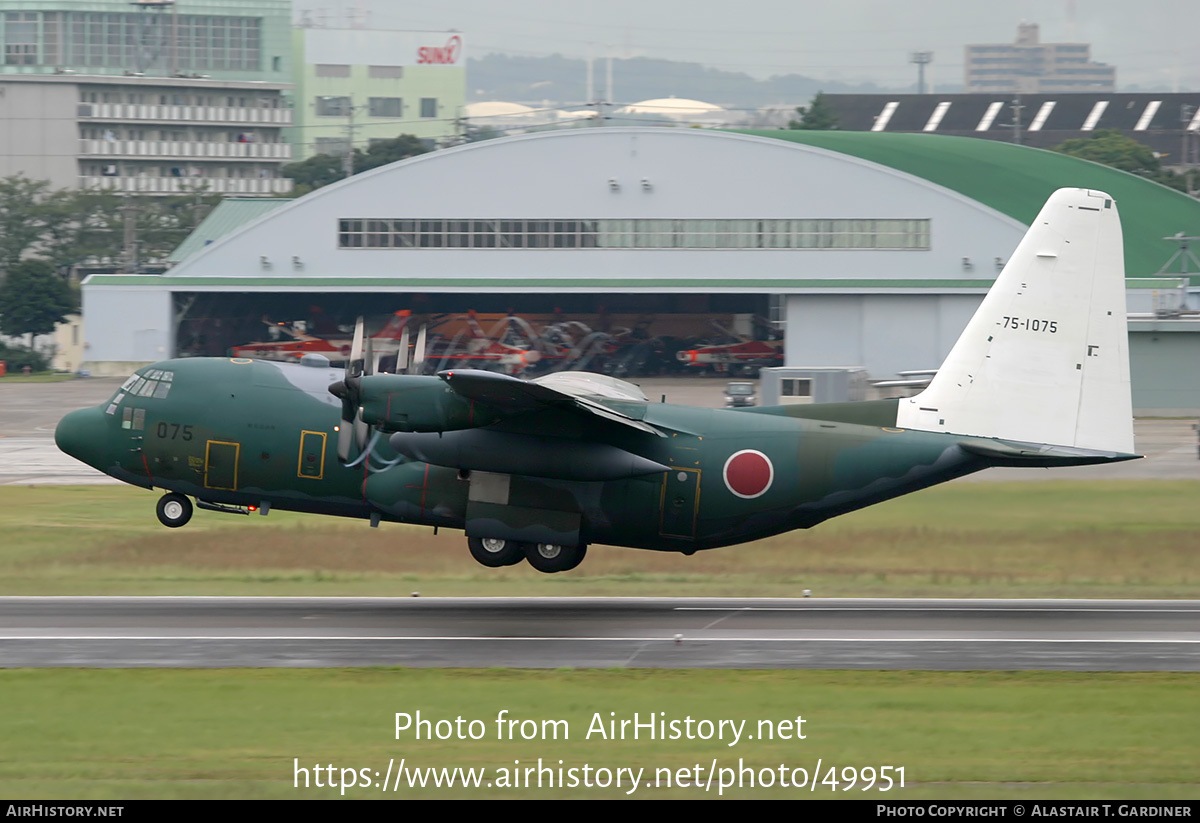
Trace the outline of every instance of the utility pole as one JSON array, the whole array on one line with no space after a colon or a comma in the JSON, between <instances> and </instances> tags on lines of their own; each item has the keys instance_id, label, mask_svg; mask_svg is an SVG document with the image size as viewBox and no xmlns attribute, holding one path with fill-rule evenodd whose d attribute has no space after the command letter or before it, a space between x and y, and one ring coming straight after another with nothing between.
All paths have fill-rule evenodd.
<instances>
[{"instance_id":1,"label":"utility pole","mask_svg":"<svg viewBox=\"0 0 1200 823\"><path fill-rule=\"evenodd\" d=\"M1180 157L1181 173L1186 175L1189 162L1189 147L1188 143L1189 133L1188 127L1190 123L1195 110L1194 107L1188 104L1183 104L1180 111L1181 133L1181 152Z\"/></svg>"},{"instance_id":2,"label":"utility pole","mask_svg":"<svg viewBox=\"0 0 1200 823\"><path fill-rule=\"evenodd\" d=\"M1024 107L1020 102L1020 95L1014 97L1010 106L1013 112L1013 121L1012 125L1013 131L1013 141L1016 145L1020 145L1022 141L1021 126L1021 112Z\"/></svg>"},{"instance_id":3,"label":"utility pole","mask_svg":"<svg viewBox=\"0 0 1200 823\"><path fill-rule=\"evenodd\" d=\"M344 177L347 179L353 176L354 172L353 166L354 150L354 136L355 128L354 117L355 107L352 97L347 97L347 131L346 152L344 158Z\"/></svg>"},{"instance_id":4,"label":"utility pole","mask_svg":"<svg viewBox=\"0 0 1200 823\"><path fill-rule=\"evenodd\" d=\"M137 248L138 243L136 219L138 209L129 193L125 193L123 198L124 202L120 208L123 220L122 270L126 273L137 273L138 269Z\"/></svg>"}]
</instances>

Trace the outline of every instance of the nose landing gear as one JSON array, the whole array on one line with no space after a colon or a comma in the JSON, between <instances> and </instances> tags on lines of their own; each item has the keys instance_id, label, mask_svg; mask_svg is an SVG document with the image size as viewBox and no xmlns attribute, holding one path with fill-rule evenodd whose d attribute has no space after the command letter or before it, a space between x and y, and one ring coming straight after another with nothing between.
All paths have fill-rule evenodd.
<instances>
[{"instance_id":1,"label":"nose landing gear","mask_svg":"<svg viewBox=\"0 0 1200 823\"><path fill-rule=\"evenodd\" d=\"M162 524L170 528L177 528L183 526L191 519L193 512L193 506L191 502L186 496L174 492L163 495L159 500L156 507L157 517Z\"/></svg>"}]
</instances>

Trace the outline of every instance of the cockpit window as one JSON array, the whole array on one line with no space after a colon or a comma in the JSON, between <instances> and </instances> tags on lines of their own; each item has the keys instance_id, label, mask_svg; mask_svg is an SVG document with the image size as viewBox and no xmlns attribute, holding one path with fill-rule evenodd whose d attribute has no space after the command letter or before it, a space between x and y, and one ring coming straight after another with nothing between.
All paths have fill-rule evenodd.
<instances>
[{"instance_id":1,"label":"cockpit window","mask_svg":"<svg viewBox=\"0 0 1200 823\"><path fill-rule=\"evenodd\" d=\"M126 395L158 399L166 398L173 384L174 372L158 369L149 369L142 373L136 373L130 376L122 385L106 410L106 414L115 414ZM126 423L132 422L127 415L122 421ZM137 428L136 423L132 425Z\"/></svg>"}]
</instances>

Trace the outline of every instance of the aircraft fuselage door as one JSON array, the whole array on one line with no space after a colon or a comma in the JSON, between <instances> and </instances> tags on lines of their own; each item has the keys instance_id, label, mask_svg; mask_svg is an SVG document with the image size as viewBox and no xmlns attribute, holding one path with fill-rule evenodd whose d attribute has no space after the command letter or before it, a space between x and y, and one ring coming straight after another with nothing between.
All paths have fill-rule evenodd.
<instances>
[{"instance_id":1,"label":"aircraft fuselage door","mask_svg":"<svg viewBox=\"0 0 1200 823\"><path fill-rule=\"evenodd\" d=\"M661 495L660 534L666 536L692 538L695 536L696 520L699 509L699 493L701 474L699 469L674 468L663 475Z\"/></svg>"},{"instance_id":2,"label":"aircraft fuselage door","mask_svg":"<svg viewBox=\"0 0 1200 823\"><path fill-rule=\"evenodd\" d=\"M240 444L231 442L208 440L206 446L204 484L207 488L233 491L237 489L238 467L238 462L240 451Z\"/></svg>"},{"instance_id":3,"label":"aircraft fuselage door","mask_svg":"<svg viewBox=\"0 0 1200 823\"><path fill-rule=\"evenodd\" d=\"M297 473L299 477L314 479L322 479L323 473L326 438L326 433L305 430L301 434Z\"/></svg>"}]
</instances>

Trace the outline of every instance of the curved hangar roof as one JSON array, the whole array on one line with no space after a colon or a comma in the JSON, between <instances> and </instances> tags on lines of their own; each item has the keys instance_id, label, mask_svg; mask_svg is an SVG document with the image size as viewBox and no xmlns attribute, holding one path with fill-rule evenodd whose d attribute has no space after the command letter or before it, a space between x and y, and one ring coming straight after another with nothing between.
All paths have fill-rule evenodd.
<instances>
[{"instance_id":1,"label":"curved hangar roof","mask_svg":"<svg viewBox=\"0 0 1200 823\"><path fill-rule=\"evenodd\" d=\"M991 140L940 135L800 130L780 131L746 131L738 133L766 136L843 153L904 172L957 192L1028 225L1033 220L1051 192L1062 187L1092 188L1110 193L1119 204L1126 252L1126 275L1132 277L1154 275L1179 247L1163 238L1180 232L1194 236L1200 228L1200 201L1146 179L1110 167L1050 151Z\"/></svg>"},{"instance_id":2,"label":"curved hangar roof","mask_svg":"<svg viewBox=\"0 0 1200 823\"><path fill-rule=\"evenodd\" d=\"M1046 196L1061 184L1103 188L1121 201L1131 274L1152 273L1172 250L1158 238L1196 223L1200 205L1163 187L1085 161L988 141L937 136L816 132L739 133L655 128L596 128L497 139L423 155L334 184L273 211L203 249L160 278L161 284L179 290L529 291L547 289L589 292L665 291L796 292L829 291L979 291L995 276L994 259L1006 259ZM97 284L147 284L147 278L117 275L92 279Z\"/></svg>"}]
</instances>

